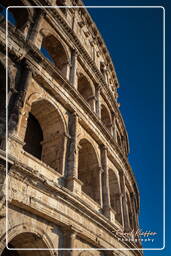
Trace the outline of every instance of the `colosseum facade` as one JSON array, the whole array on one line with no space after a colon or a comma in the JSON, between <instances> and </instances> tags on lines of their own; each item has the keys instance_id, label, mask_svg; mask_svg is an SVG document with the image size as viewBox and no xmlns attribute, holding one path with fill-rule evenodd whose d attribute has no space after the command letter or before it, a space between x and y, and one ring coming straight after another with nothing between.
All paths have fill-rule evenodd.
<instances>
[{"instance_id":1,"label":"colosseum facade","mask_svg":"<svg viewBox=\"0 0 171 256\"><path fill-rule=\"evenodd\" d=\"M139 199L139 193L133 173L128 161L129 146L127 132L117 102L117 89L119 85L113 64L104 42L96 26L87 10L80 0L15 0L0 0L0 129L0 255L5 256L48 256L53 255L108 256L112 255L129 256L142 256L141 244L138 238L130 240L131 234L124 241L121 233L129 233L138 229ZM7 127L5 123L5 99L6 83L8 96ZM5 11L8 6L25 6L20 8L12 7L8 9L8 22L5 21ZM75 8L55 8L58 6L75 6ZM54 8L45 8L39 6L54 6ZM6 39L6 26L8 26L8 33Z\"/></svg>"}]
</instances>

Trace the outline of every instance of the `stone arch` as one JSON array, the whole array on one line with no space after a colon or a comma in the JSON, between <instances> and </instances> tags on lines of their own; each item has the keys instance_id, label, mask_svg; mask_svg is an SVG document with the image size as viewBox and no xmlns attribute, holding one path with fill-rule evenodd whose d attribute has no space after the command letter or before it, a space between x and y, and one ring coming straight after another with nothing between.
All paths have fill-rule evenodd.
<instances>
[{"instance_id":1,"label":"stone arch","mask_svg":"<svg viewBox=\"0 0 171 256\"><path fill-rule=\"evenodd\" d=\"M96 143L94 143L95 141L91 138L92 137L88 135L90 134L86 134L82 133L82 134L80 133L77 138L78 138L78 148L80 143L80 141L85 139L86 140L90 143L93 148L93 149L96 154L96 155L98 162L99 166L101 166L101 160L98 150L98 146L97 148Z\"/></svg>"},{"instance_id":2,"label":"stone arch","mask_svg":"<svg viewBox=\"0 0 171 256\"><path fill-rule=\"evenodd\" d=\"M65 156L64 155L65 135L66 131L65 127L65 123L64 123L60 112L52 103L45 99L40 99L32 102L28 118L28 121L25 136L25 141L24 150L33 155L37 157L43 162L58 172L62 174L64 166L64 160ZM32 149L35 142L34 135L33 137L34 131L30 131L29 128L37 127L36 129L41 133L42 130L42 141L37 141L38 145L37 146L41 151L35 153ZM33 126L36 121L37 125ZM39 139L41 137L39 133ZM35 120L31 117L33 116ZM38 128L39 125L39 130Z\"/></svg>"},{"instance_id":3,"label":"stone arch","mask_svg":"<svg viewBox=\"0 0 171 256\"><path fill-rule=\"evenodd\" d=\"M38 92L33 92L35 93L32 93L28 96L26 100L26 104L31 108L31 106L34 102L43 100L47 101L54 106L55 109L56 107L58 114L59 112L59 114L64 126L64 131L65 133L69 133L66 121L64 117L60 106L56 100L55 100L47 94L43 94L42 92L42 94Z\"/></svg>"},{"instance_id":4,"label":"stone arch","mask_svg":"<svg viewBox=\"0 0 171 256\"><path fill-rule=\"evenodd\" d=\"M126 197L128 212L128 214L130 226L131 229L134 229L134 225L132 216L133 214L131 202L129 193L127 191L126 193Z\"/></svg>"},{"instance_id":5,"label":"stone arch","mask_svg":"<svg viewBox=\"0 0 171 256\"><path fill-rule=\"evenodd\" d=\"M109 183L110 197L110 201L112 209L116 212L116 217L115 215L116 220L120 222L120 224L122 220L121 219L121 207L120 190L120 186L118 178L115 172L111 169L109 169Z\"/></svg>"},{"instance_id":6,"label":"stone arch","mask_svg":"<svg viewBox=\"0 0 171 256\"><path fill-rule=\"evenodd\" d=\"M100 172L98 157L95 150L94 149L93 145L86 139L84 138L79 141L79 147L78 145L79 150L78 155L78 179L83 183L82 187L82 191L90 197L95 201L100 204L100 179L99 170Z\"/></svg>"},{"instance_id":7,"label":"stone arch","mask_svg":"<svg viewBox=\"0 0 171 256\"><path fill-rule=\"evenodd\" d=\"M30 10L30 8L12 8L12 6L24 6L30 5L28 1L27 0L21 1L23 0L14 0L16 1L9 0L5 0L7 1L0 0L0 9L4 15L3 9L5 9L9 6L11 7L8 9L9 13L9 22L13 24L12 25L16 26L15 27L23 32L24 32L24 30L27 25L28 20L33 16L33 10Z\"/></svg>"},{"instance_id":8,"label":"stone arch","mask_svg":"<svg viewBox=\"0 0 171 256\"><path fill-rule=\"evenodd\" d=\"M55 36L47 31L43 29L42 31L41 29L41 33L43 36L43 38L40 51L41 51L46 58L55 65L62 74L66 77L68 76L69 55L69 54L66 48L66 47L62 41L55 35Z\"/></svg>"},{"instance_id":9,"label":"stone arch","mask_svg":"<svg viewBox=\"0 0 171 256\"><path fill-rule=\"evenodd\" d=\"M19 225L18 225L8 231L8 239L9 243L7 249L5 246L5 236L4 234L3 245L3 250L1 255L4 256L29 256L33 255L33 251L35 256L53 256L55 255L54 251L47 249L50 248L54 248L54 246L48 235L41 228L34 225L34 227L28 223L24 223ZM27 251L23 248L30 248L43 249L41 250L35 250ZM15 249L17 250L15 250L8 250L8 248ZM18 250L16 249L20 248L24 250Z\"/></svg>"},{"instance_id":10,"label":"stone arch","mask_svg":"<svg viewBox=\"0 0 171 256\"><path fill-rule=\"evenodd\" d=\"M94 108L94 102L95 92L95 88L93 84L92 83L89 78L81 73L78 74L77 89L78 91L81 95L86 101L90 106L93 111Z\"/></svg>"},{"instance_id":11,"label":"stone arch","mask_svg":"<svg viewBox=\"0 0 171 256\"><path fill-rule=\"evenodd\" d=\"M105 127L111 132L112 120L110 112L108 108L105 104L102 103L101 106L101 120Z\"/></svg>"}]
</instances>

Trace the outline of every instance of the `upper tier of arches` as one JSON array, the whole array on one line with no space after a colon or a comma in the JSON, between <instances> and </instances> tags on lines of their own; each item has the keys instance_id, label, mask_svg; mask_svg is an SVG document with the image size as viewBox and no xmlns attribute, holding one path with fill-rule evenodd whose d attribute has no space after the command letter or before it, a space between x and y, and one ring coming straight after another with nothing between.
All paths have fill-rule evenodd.
<instances>
[{"instance_id":1,"label":"upper tier of arches","mask_svg":"<svg viewBox=\"0 0 171 256\"><path fill-rule=\"evenodd\" d=\"M39 49L41 54L54 66L67 81L71 82L73 79L73 73L76 72L76 83L75 87L84 101L88 104L92 111L99 115L99 117L104 126L107 130L115 139L121 150L127 153L129 148L127 134L125 128L123 124L122 118L119 118L120 125L115 129L114 127L115 117L113 117L113 112L115 111L112 106L111 100L109 100L107 96L103 101L103 97L101 94L101 98L97 98L98 92L98 86L97 81L93 80L92 81L91 72L85 76L86 71L84 72L79 70L73 71L74 68L77 69L75 64L73 60L72 48L70 44L64 40L58 32L51 28L51 24L44 28L48 22L43 22L40 24L38 20L38 10L31 8L13 8L9 7L9 22L24 34L27 39L32 39L34 33L34 38L33 42L35 42L35 36L37 39L36 43ZM115 82L110 78L107 67L104 61L100 61L99 70L103 76L105 73L105 81L109 87L112 80L115 88ZM11 0L9 0L4 3L4 1L0 0L1 8L0 10L2 15L4 9L8 6L13 6L14 4ZM32 5L27 1L18 0L15 4L19 6L26 5ZM81 9L82 14L86 16L86 20L89 17L87 12ZM36 33L35 30L35 24L39 23ZM59 5L60 1L52 3L55 5ZM82 3L78 1L78 5L82 5ZM81 61L77 57L77 62ZM117 112L117 119L119 116ZM62 5L66 5L63 2ZM22 15L19 14L22 12ZM106 104L103 102L106 101Z\"/></svg>"}]
</instances>

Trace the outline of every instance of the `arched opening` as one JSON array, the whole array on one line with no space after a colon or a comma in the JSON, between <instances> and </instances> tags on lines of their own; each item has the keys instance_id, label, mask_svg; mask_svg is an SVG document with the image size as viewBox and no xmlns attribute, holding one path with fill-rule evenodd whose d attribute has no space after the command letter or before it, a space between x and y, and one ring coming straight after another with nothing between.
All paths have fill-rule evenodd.
<instances>
[{"instance_id":1,"label":"arched opening","mask_svg":"<svg viewBox=\"0 0 171 256\"><path fill-rule=\"evenodd\" d=\"M12 1L13 0L9 0L3 1L5 0L0 0L0 16L4 18L5 20L6 14L6 8L9 6L14 6L8 9L8 22L23 32L24 32L25 27L26 27L29 15L27 8L15 8L15 6L19 6L23 6L23 5L22 1L18 0Z\"/></svg>"},{"instance_id":2,"label":"arched opening","mask_svg":"<svg viewBox=\"0 0 171 256\"><path fill-rule=\"evenodd\" d=\"M102 104L101 107L101 120L105 127L111 132L111 128L112 124L110 115L108 110L105 106L105 105Z\"/></svg>"},{"instance_id":3,"label":"arched opening","mask_svg":"<svg viewBox=\"0 0 171 256\"><path fill-rule=\"evenodd\" d=\"M42 151L42 146L41 144L43 140L43 133L40 125L37 119L30 113L29 112L29 117L28 117L26 133L25 137L25 141L24 150L31 154L39 159L41 159Z\"/></svg>"},{"instance_id":4,"label":"arched opening","mask_svg":"<svg viewBox=\"0 0 171 256\"><path fill-rule=\"evenodd\" d=\"M27 232L17 235L15 238L12 239L8 245L8 248L15 249L16 247L16 250L10 250L6 248L3 251L1 255L2 256L33 256L31 255L38 256L51 256L51 255L50 251L46 250L33 250L35 251L27 250L17 250L18 247L18 249L21 248L40 248L47 249L47 246L41 237L35 234Z\"/></svg>"},{"instance_id":5,"label":"arched opening","mask_svg":"<svg viewBox=\"0 0 171 256\"><path fill-rule=\"evenodd\" d=\"M33 103L31 109L28 120L26 132L25 137L25 141L26 143L24 147L25 151L40 159L45 163L60 173L62 173L63 168L64 138L64 124L60 114L56 108L52 104L45 100L40 100L42 101L37 101Z\"/></svg>"},{"instance_id":6,"label":"arched opening","mask_svg":"<svg viewBox=\"0 0 171 256\"><path fill-rule=\"evenodd\" d=\"M81 75L80 75L78 79L78 88L77 86L78 91L85 100L90 106L93 111L94 108L94 95L93 90L90 84L90 83L85 76Z\"/></svg>"},{"instance_id":7,"label":"arched opening","mask_svg":"<svg viewBox=\"0 0 171 256\"><path fill-rule=\"evenodd\" d=\"M95 151L92 145L86 139L82 139L79 144L78 164L78 179L82 181L83 185L81 190L95 201L100 204L100 192L99 173L99 166L97 156Z\"/></svg>"},{"instance_id":8,"label":"arched opening","mask_svg":"<svg viewBox=\"0 0 171 256\"><path fill-rule=\"evenodd\" d=\"M48 35L50 36L45 36L43 39L40 51L42 52L42 53L48 60L49 61L53 63L65 77L67 76L68 64L68 60L66 52L63 46L60 41L56 39L53 35Z\"/></svg>"},{"instance_id":9,"label":"arched opening","mask_svg":"<svg viewBox=\"0 0 171 256\"><path fill-rule=\"evenodd\" d=\"M116 212L116 217L115 215L117 222L118 220L121 224L122 219L121 216L121 206L120 191L117 177L115 173L112 169L109 169L109 184L110 196L110 200L112 209Z\"/></svg>"}]
</instances>

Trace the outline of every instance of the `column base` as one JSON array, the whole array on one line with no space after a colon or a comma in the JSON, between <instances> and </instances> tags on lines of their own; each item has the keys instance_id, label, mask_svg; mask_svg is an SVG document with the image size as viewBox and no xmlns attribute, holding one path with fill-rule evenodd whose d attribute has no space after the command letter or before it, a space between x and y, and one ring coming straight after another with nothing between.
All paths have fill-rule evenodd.
<instances>
[{"instance_id":1,"label":"column base","mask_svg":"<svg viewBox=\"0 0 171 256\"><path fill-rule=\"evenodd\" d=\"M82 190L82 186L83 184L78 178L74 177L68 177L67 180L67 188L73 192L79 195L81 195Z\"/></svg>"},{"instance_id":2,"label":"column base","mask_svg":"<svg viewBox=\"0 0 171 256\"><path fill-rule=\"evenodd\" d=\"M113 223L115 223L115 218L116 220L115 215L116 217L116 212L110 207L105 207L104 210L104 214L108 219L109 217L109 220Z\"/></svg>"}]
</instances>

